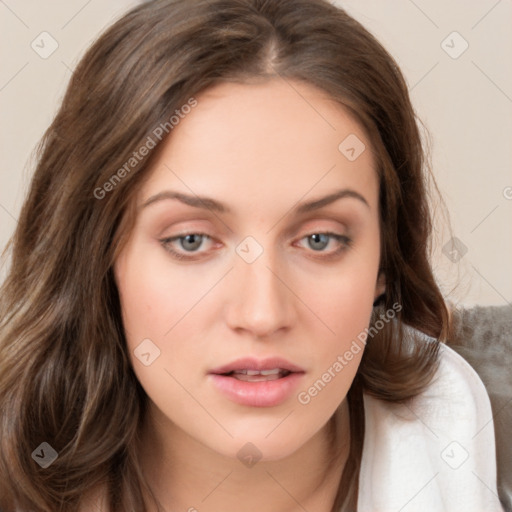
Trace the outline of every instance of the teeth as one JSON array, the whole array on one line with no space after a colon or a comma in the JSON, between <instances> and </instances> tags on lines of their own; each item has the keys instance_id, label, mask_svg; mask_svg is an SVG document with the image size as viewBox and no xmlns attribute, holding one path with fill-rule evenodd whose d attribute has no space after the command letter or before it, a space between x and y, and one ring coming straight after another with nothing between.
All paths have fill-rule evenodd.
<instances>
[{"instance_id":1,"label":"teeth","mask_svg":"<svg viewBox=\"0 0 512 512\"><path fill-rule=\"evenodd\" d=\"M267 370L256 371L258 370L248 370L246 369L234 371L233 373L238 374L242 374L251 376L262 375L276 375L280 373L285 371L278 368L275 369Z\"/></svg>"},{"instance_id":2,"label":"teeth","mask_svg":"<svg viewBox=\"0 0 512 512\"><path fill-rule=\"evenodd\" d=\"M249 382L257 382L277 380L283 376L280 374L264 375L260 374L256 375L249 375L240 373L236 373L231 376L238 380Z\"/></svg>"},{"instance_id":3,"label":"teeth","mask_svg":"<svg viewBox=\"0 0 512 512\"><path fill-rule=\"evenodd\" d=\"M278 374L284 371L282 370L278 368L279 369L266 370L262 370L260 373L263 375L271 375Z\"/></svg>"},{"instance_id":4,"label":"teeth","mask_svg":"<svg viewBox=\"0 0 512 512\"><path fill-rule=\"evenodd\" d=\"M259 371L253 370L248 370L244 369L235 371L231 373L231 376L239 380L250 382L255 382L276 380L286 376L290 373L290 371L277 368L278 369L264 370Z\"/></svg>"}]
</instances>

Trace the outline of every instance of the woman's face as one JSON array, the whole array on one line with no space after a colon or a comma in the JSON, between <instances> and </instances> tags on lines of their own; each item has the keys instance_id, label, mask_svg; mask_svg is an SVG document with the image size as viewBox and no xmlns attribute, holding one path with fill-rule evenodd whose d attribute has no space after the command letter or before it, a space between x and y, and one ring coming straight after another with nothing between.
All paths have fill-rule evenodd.
<instances>
[{"instance_id":1,"label":"woman's face","mask_svg":"<svg viewBox=\"0 0 512 512\"><path fill-rule=\"evenodd\" d=\"M137 222L114 267L128 346L135 373L150 399L150 413L169 438L189 438L229 457L243 456L245 450L269 460L289 456L321 430L346 396L362 357L362 332L368 326L374 299L384 291L378 276L380 249L378 205L378 177L366 134L348 112L311 86L279 79L256 85L221 83L198 96L196 106L184 112L156 156L149 176L139 192Z\"/></svg>"}]
</instances>

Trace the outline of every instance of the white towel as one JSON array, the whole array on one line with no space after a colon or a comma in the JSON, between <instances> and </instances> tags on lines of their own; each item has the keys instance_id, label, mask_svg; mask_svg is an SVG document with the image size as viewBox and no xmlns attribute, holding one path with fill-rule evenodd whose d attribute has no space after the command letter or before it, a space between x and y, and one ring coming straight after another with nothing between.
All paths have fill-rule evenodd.
<instances>
[{"instance_id":1,"label":"white towel","mask_svg":"<svg viewBox=\"0 0 512 512\"><path fill-rule=\"evenodd\" d=\"M440 348L441 363L438 371L428 388L408 406L385 402L364 394L364 402L366 426L359 483L358 512L503 512L497 493L494 426L489 397L484 385L477 374L467 362L453 350L443 344Z\"/></svg>"}]
</instances>

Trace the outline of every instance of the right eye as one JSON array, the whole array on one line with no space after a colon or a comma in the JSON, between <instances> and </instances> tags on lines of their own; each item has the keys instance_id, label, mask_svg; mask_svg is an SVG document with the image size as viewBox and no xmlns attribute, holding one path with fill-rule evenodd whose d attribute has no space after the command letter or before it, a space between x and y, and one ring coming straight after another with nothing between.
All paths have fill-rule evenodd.
<instances>
[{"instance_id":1,"label":"right eye","mask_svg":"<svg viewBox=\"0 0 512 512\"><path fill-rule=\"evenodd\" d=\"M181 260L186 259L195 259L188 255L202 254L205 251L198 251L206 240L213 241L209 235L202 233L188 233L162 239L160 241L165 250L169 252L174 257Z\"/></svg>"}]
</instances>

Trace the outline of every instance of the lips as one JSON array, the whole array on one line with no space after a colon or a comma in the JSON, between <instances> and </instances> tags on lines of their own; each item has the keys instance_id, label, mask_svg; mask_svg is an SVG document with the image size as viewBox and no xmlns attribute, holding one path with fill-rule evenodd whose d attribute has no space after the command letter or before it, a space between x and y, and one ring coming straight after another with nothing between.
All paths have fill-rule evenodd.
<instances>
[{"instance_id":1,"label":"lips","mask_svg":"<svg viewBox=\"0 0 512 512\"><path fill-rule=\"evenodd\" d=\"M248 370L248 369L233 371L224 375L235 378L242 381L251 382L255 382L275 380L281 378L285 377L291 373L290 371L279 368L274 369L266 370L257 371L259 370Z\"/></svg>"},{"instance_id":2,"label":"lips","mask_svg":"<svg viewBox=\"0 0 512 512\"><path fill-rule=\"evenodd\" d=\"M276 406L290 399L305 372L302 368L281 358L271 358L260 360L253 358L242 358L208 372L214 387L230 400L241 405L256 407L269 407Z\"/></svg>"},{"instance_id":3,"label":"lips","mask_svg":"<svg viewBox=\"0 0 512 512\"><path fill-rule=\"evenodd\" d=\"M305 372L302 368L282 358L276 357L261 360L250 358L242 358L212 370L208 373L219 375L226 375L230 374L239 376L242 375L249 375L256 376L257 374L271 376L278 372L284 375L291 373L301 373Z\"/></svg>"}]
</instances>

